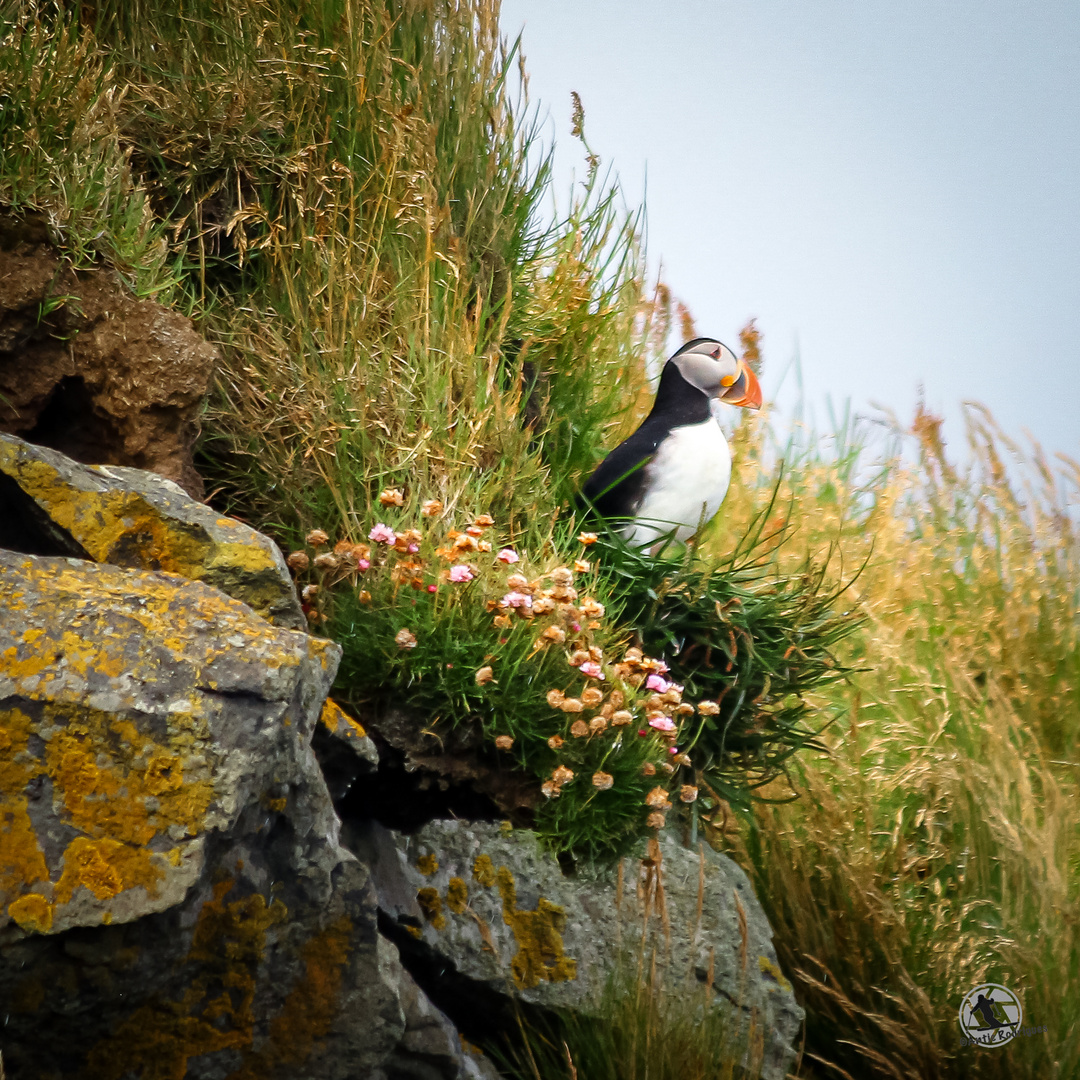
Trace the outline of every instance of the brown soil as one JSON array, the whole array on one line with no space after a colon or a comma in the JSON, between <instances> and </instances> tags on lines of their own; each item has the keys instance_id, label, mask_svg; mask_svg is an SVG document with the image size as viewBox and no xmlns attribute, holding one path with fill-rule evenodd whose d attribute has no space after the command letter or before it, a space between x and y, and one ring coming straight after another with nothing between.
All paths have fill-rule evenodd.
<instances>
[{"instance_id":1,"label":"brown soil","mask_svg":"<svg viewBox=\"0 0 1080 1080\"><path fill-rule=\"evenodd\" d=\"M35 216L17 218L0 213L0 429L62 452L83 463L132 466L152 471L176 482L196 498L203 495L203 484L192 463L192 447L198 431L197 418L217 355L216 349L200 336L187 318L154 302L131 297L115 274L105 268L76 272L66 265L50 244L43 220Z\"/></svg>"}]
</instances>

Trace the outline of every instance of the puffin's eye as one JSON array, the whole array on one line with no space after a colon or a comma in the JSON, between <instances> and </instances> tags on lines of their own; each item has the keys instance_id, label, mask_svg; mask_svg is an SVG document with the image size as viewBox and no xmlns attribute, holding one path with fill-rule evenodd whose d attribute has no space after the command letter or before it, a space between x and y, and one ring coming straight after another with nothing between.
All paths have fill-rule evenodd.
<instances>
[{"instance_id":1,"label":"puffin's eye","mask_svg":"<svg viewBox=\"0 0 1080 1080\"><path fill-rule=\"evenodd\" d=\"M714 350L710 354L713 359L717 359L721 356L721 351L719 347Z\"/></svg>"}]
</instances>

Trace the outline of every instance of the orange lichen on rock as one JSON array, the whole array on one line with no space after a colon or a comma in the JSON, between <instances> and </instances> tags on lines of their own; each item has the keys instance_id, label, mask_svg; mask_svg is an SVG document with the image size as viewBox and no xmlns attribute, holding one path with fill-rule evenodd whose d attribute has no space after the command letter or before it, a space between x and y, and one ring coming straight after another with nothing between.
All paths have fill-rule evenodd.
<instances>
[{"instance_id":1,"label":"orange lichen on rock","mask_svg":"<svg viewBox=\"0 0 1080 1080\"><path fill-rule=\"evenodd\" d=\"M516 889L513 877L508 868L500 866L495 877L502 900L504 921L513 931L519 949L511 961L511 973L518 989L528 989L535 986L541 981L562 982L577 979L577 964L575 959L565 956L562 935L566 922L566 916L563 908L540 897L536 911L518 910L516 903Z\"/></svg>"},{"instance_id":2,"label":"orange lichen on rock","mask_svg":"<svg viewBox=\"0 0 1080 1080\"><path fill-rule=\"evenodd\" d=\"M207 506L169 487L157 478L134 470L121 476L96 466L85 466L16 439L0 438L0 471L8 475L96 561L143 570L161 570L208 583L241 600L263 616L300 628L300 615L291 581L274 543L245 525L221 518Z\"/></svg>"},{"instance_id":3,"label":"orange lichen on rock","mask_svg":"<svg viewBox=\"0 0 1080 1080\"><path fill-rule=\"evenodd\" d=\"M21 710L14 708L0 712L0 904L3 897L14 897L38 883L49 881L48 866L29 815L25 790L35 774L34 758L28 752L29 740L33 730L31 718ZM34 914L40 901L28 900L28 905L7 913L26 929L48 929ZM15 911L25 912L27 920L21 919ZM51 912L48 921L51 926Z\"/></svg>"},{"instance_id":4,"label":"orange lichen on rock","mask_svg":"<svg viewBox=\"0 0 1080 1080\"><path fill-rule=\"evenodd\" d=\"M448 883L446 898L447 907L454 913L460 915L466 911L468 900L468 887L465 881L459 877L451 877Z\"/></svg>"},{"instance_id":5,"label":"orange lichen on rock","mask_svg":"<svg viewBox=\"0 0 1080 1080\"><path fill-rule=\"evenodd\" d=\"M280 1066L295 1066L305 1064L320 1041L326 1037L335 1021L351 944L354 923L344 915L303 945L304 973L287 996L279 1013L271 1019L269 1036L265 1045L257 1051L245 1051L241 1068L229 1074L227 1080L264 1080Z\"/></svg>"},{"instance_id":6,"label":"orange lichen on rock","mask_svg":"<svg viewBox=\"0 0 1080 1080\"><path fill-rule=\"evenodd\" d=\"M212 899L203 904L183 967L192 972L192 981L180 1000L154 1002L138 1007L109 1035L90 1050L84 1075L90 1080L116 1080L129 1074L169 1078L186 1076L189 1058L220 1051L250 1047L253 1037L256 976L265 952L267 931L288 913L279 900L268 905L262 895L254 894L225 903L234 883L226 879L215 886Z\"/></svg>"},{"instance_id":7,"label":"orange lichen on rock","mask_svg":"<svg viewBox=\"0 0 1080 1080\"><path fill-rule=\"evenodd\" d=\"M333 733L344 737L362 738L366 736L366 732L362 725L351 717L333 699L327 698L323 706L320 719L327 729Z\"/></svg>"},{"instance_id":8,"label":"orange lichen on rock","mask_svg":"<svg viewBox=\"0 0 1080 1080\"><path fill-rule=\"evenodd\" d=\"M496 879L495 868L489 855L481 854L475 858L472 871L474 880L483 887L490 888L495 884Z\"/></svg>"},{"instance_id":9,"label":"orange lichen on rock","mask_svg":"<svg viewBox=\"0 0 1080 1080\"><path fill-rule=\"evenodd\" d=\"M446 926L446 918L442 911L442 899L437 889L429 886L421 888L417 893L417 900L426 919L437 930L443 930Z\"/></svg>"}]
</instances>

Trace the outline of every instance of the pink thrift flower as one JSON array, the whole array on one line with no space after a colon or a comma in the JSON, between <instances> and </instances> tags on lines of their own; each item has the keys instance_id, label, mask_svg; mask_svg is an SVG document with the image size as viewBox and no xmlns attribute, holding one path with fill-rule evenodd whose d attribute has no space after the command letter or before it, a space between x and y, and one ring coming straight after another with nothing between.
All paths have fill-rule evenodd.
<instances>
[{"instance_id":1,"label":"pink thrift flower","mask_svg":"<svg viewBox=\"0 0 1080 1080\"><path fill-rule=\"evenodd\" d=\"M649 720L649 726L657 730L667 732L674 731L676 727L673 721L669 718L665 716L659 716Z\"/></svg>"},{"instance_id":2,"label":"pink thrift flower","mask_svg":"<svg viewBox=\"0 0 1080 1080\"><path fill-rule=\"evenodd\" d=\"M449 571L449 581L458 583L471 581L475 575L471 567L464 564L458 564L451 567Z\"/></svg>"},{"instance_id":3,"label":"pink thrift flower","mask_svg":"<svg viewBox=\"0 0 1080 1080\"><path fill-rule=\"evenodd\" d=\"M396 534L390 527L382 523L377 523L368 534L368 538L372 541L389 545L394 543L396 539Z\"/></svg>"},{"instance_id":4,"label":"pink thrift flower","mask_svg":"<svg viewBox=\"0 0 1080 1080\"><path fill-rule=\"evenodd\" d=\"M587 661L580 665L581 672L586 675L593 678L604 679L599 662Z\"/></svg>"},{"instance_id":5,"label":"pink thrift flower","mask_svg":"<svg viewBox=\"0 0 1080 1080\"><path fill-rule=\"evenodd\" d=\"M434 584L429 584L427 587L427 591L430 593L435 593L437 590L437 586Z\"/></svg>"},{"instance_id":6,"label":"pink thrift flower","mask_svg":"<svg viewBox=\"0 0 1080 1080\"><path fill-rule=\"evenodd\" d=\"M679 752L677 747L669 747L669 754L673 755L677 755Z\"/></svg>"},{"instance_id":7,"label":"pink thrift flower","mask_svg":"<svg viewBox=\"0 0 1080 1080\"><path fill-rule=\"evenodd\" d=\"M505 548L498 552L496 559L507 564L513 564L519 562L519 557L513 549Z\"/></svg>"},{"instance_id":8,"label":"pink thrift flower","mask_svg":"<svg viewBox=\"0 0 1080 1080\"><path fill-rule=\"evenodd\" d=\"M359 559L357 564L360 571L365 571L370 568L370 560L366 559Z\"/></svg>"},{"instance_id":9,"label":"pink thrift flower","mask_svg":"<svg viewBox=\"0 0 1080 1080\"><path fill-rule=\"evenodd\" d=\"M531 608L532 604L532 600L530 596L520 592L513 591L503 596L500 602L500 606L515 608Z\"/></svg>"},{"instance_id":10,"label":"pink thrift flower","mask_svg":"<svg viewBox=\"0 0 1080 1080\"><path fill-rule=\"evenodd\" d=\"M419 548L417 544L413 543L408 545L408 549L407 549L409 553L414 553L418 552Z\"/></svg>"},{"instance_id":11,"label":"pink thrift flower","mask_svg":"<svg viewBox=\"0 0 1080 1080\"><path fill-rule=\"evenodd\" d=\"M669 668L665 661L659 660L655 660L654 664L656 672L662 675L669 672Z\"/></svg>"},{"instance_id":12,"label":"pink thrift flower","mask_svg":"<svg viewBox=\"0 0 1080 1080\"><path fill-rule=\"evenodd\" d=\"M671 683L664 679L659 674L650 674L647 678L645 684L647 688L662 694L667 692L671 687Z\"/></svg>"},{"instance_id":13,"label":"pink thrift flower","mask_svg":"<svg viewBox=\"0 0 1080 1080\"><path fill-rule=\"evenodd\" d=\"M576 622L571 624L571 629L576 633L581 631L581 624Z\"/></svg>"}]
</instances>

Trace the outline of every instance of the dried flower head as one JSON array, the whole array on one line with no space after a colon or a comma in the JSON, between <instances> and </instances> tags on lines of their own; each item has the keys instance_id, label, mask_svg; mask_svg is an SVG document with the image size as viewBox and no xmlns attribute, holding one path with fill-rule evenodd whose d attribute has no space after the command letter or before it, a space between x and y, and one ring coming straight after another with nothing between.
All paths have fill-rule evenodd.
<instances>
[{"instance_id":1,"label":"dried flower head","mask_svg":"<svg viewBox=\"0 0 1080 1080\"><path fill-rule=\"evenodd\" d=\"M692 765L692 761L689 755L685 753L677 753L672 759L673 763L680 766L689 767Z\"/></svg>"},{"instance_id":2,"label":"dried flower head","mask_svg":"<svg viewBox=\"0 0 1080 1080\"><path fill-rule=\"evenodd\" d=\"M395 642L400 648L405 649L415 648L417 644L417 637L409 630L403 627L395 636Z\"/></svg>"},{"instance_id":3,"label":"dried flower head","mask_svg":"<svg viewBox=\"0 0 1080 1080\"><path fill-rule=\"evenodd\" d=\"M632 713L626 710L616 710L611 718L611 722L613 726L625 726L630 724L633 719Z\"/></svg>"},{"instance_id":4,"label":"dried flower head","mask_svg":"<svg viewBox=\"0 0 1080 1080\"><path fill-rule=\"evenodd\" d=\"M564 587L572 585L573 580L573 575L572 571L565 567L556 567L550 574L552 580L555 585Z\"/></svg>"},{"instance_id":5,"label":"dried flower head","mask_svg":"<svg viewBox=\"0 0 1080 1080\"><path fill-rule=\"evenodd\" d=\"M478 516L474 521L474 525L481 528L491 528L495 523L494 518L490 515L485 513Z\"/></svg>"},{"instance_id":6,"label":"dried flower head","mask_svg":"<svg viewBox=\"0 0 1080 1080\"><path fill-rule=\"evenodd\" d=\"M608 790L613 786L614 780L612 775L598 770L592 777L592 785L599 790Z\"/></svg>"},{"instance_id":7,"label":"dried flower head","mask_svg":"<svg viewBox=\"0 0 1080 1080\"><path fill-rule=\"evenodd\" d=\"M647 777L650 777L656 775L656 768L654 764L650 762L645 762L642 767L642 774Z\"/></svg>"},{"instance_id":8,"label":"dried flower head","mask_svg":"<svg viewBox=\"0 0 1080 1080\"><path fill-rule=\"evenodd\" d=\"M304 551L294 551L287 556L286 563L290 570L297 573L305 571L310 567L310 558Z\"/></svg>"},{"instance_id":9,"label":"dried flower head","mask_svg":"<svg viewBox=\"0 0 1080 1080\"><path fill-rule=\"evenodd\" d=\"M483 531L479 526L471 525L466 528L465 533L469 536L477 539L483 535Z\"/></svg>"},{"instance_id":10,"label":"dried flower head","mask_svg":"<svg viewBox=\"0 0 1080 1080\"><path fill-rule=\"evenodd\" d=\"M496 681L494 678L493 668L490 666L482 666L475 674L475 682L479 685L484 685Z\"/></svg>"},{"instance_id":11,"label":"dried flower head","mask_svg":"<svg viewBox=\"0 0 1080 1080\"><path fill-rule=\"evenodd\" d=\"M437 499L431 499L424 502L421 507L421 512L424 517L432 517L440 513L443 508L443 503Z\"/></svg>"},{"instance_id":12,"label":"dried flower head","mask_svg":"<svg viewBox=\"0 0 1080 1080\"><path fill-rule=\"evenodd\" d=\"M318 547L326 545L329 541L329 537L327 533L320 529L313 529L307 535L305 540L308 545L314 547Z\"/></svg>"},{"instance_id":13,"label":"dried flower head","mask_svg":"<svg viewBox=\"0 0 1080 1080\"><path fill-rule=\"evenodd\" d=\"M557 626L549 626L543 632L541 636L550 641L557 643L564 643L566 639L566 632ZM537 610L538 604L534 603L534 613Z\"/></svg>"},{"instance_id":14,"label":"dried flower head","mask_svg":"<svg viewBox=\"0 0 1080 1080\"><path fill-rule=\"evenodd\" d=\"M680 787L679 796L680 800L684 803L692 803L698 798L698 789L696 786L687 784Z\"/></svg>"},{"instance_id":15,"label":"dried flower head","mask_svg":"<svg viewBox=\"0 0 1080 1080\"><path fill-rule=\"evenodd\" d=\"M602 617L605 613L605 607L590 597L584 597L580 603L580 609L583 615L591 619L597 619Z\"/></svg>"},{"instance_id":16,"label":"dried flower head","mask_svg":"<svg viewBox=\"0 0 1080 1080\"><path fill-rule=\"evenodd\" d=\"M646 823L648 828L655 829L660 829L664 827L666 820L665 815L657 810L649 814Z\"/></svg>"},{"instance_id":17,"label":"dried flower head","mask_svg":"<svg viewBox=\"0 0 1080 1080\"><path fill-rule=\"evenodd\" d=\"M594 716L589 722L590 734L598 734L603 732L607 726L607 720L601 716Z\"/></svg>"},{"instance_id":18,"label":"dried flower head","mask_svg":"<svg viewBox=\"0 0 1080 1080\"><path fill-rule=\"evenodd\" d=\"M560 708L565 696L563 691L559 689L552 689L548 691L546 696L549 706L555 709Z\"/></svg>"},{"instance_id":19,"label":"dried flower head","mask_svg":"<svg viewBox=\"0 0 1080 1080\"><path fill-rule=\"evenodd\" d=\"M579 719L573 723L570 729L570 734L576 738L583 738L589 735L590 731L589 725L583 720Z\"/></svg>"},{"instance_id":20,"label":"dried flower head","mask_svg":"<svg viewBox=\"0 0 1080 1080\"><path fill-rule=\"evenodd\" d=\"M544 596L533 599L533 610L534 614L542 615L555 611L556 603L553 599Z\"/></svg>"},{"instance_id":21,"label":"dried flower head","mask_svg":"<svg viewBox=\"0 0 1080 1080\"><path fill-rule=\"evenodd\" d=\"M591 564L588 560L580 559L575 559L573 566L574 571L577 573L585 573L589 572L591 568Z\"/></svg>"},{"instance_id":22,"label":"dried flower head","mask_svg":"<svg viewBox=\"0 0 1080 1080\"><path fill-rule=\"evenodd\" d=\"M512 748L514 741L513 737L506 735L498 735L495 740L495 746L501 750L508 750Z\"/></svg>"},{"instance_id":23,"label":"dried flower head","mask_svg":"<svg viewBox=\"0 0 1080 1080\"><path fill-rule=\"evenodd\" d=\"M358 599L361 604L366 605L372 603L372 594L367 590L360 590L358 594Z\"/></svg>"},{"instance_id":24,"label":"dried flower head","mask_svg":"<svg viewBox=\"0 0 1080 1080\"><path fill-rule=\"evenodd\" d=\"M329 571L338 569L340 565L340 558L334 554L327 551L316 556L314 563L315 568L322 571Z\"/></svg>"},{"instance_id":25,"label":"dried flower head","mask_svg":"<svg viewBox=\"0 0 1080 1080\"><path fill-rule=\"evenodd\" d=\"M552 780L557 784L561 786L572 780L574 776L574 772L565 766L560 765L553 771Z\"/></svg>"},{"instance_id":26,"label":"dried flower head","mask_svg":"<svg viewBox=\"0 0 1080 1080\"><path fill-rule=\"evenodd\" d=\"M677 714L684 717L688 717L694 715L695 709L693 705L688 703L684 703L679 705L676 711Z\"/></svg>"},{"instance_id":27,"label":"dried flower head","mask_svg":"<svg viewBox=\"0 0 1080 1080\"><path fill-rule=\"evenodd\" d=\"M700 714L706 716L714 716L719 714L720 710L719 704L714 701L706 700L698 703L697 709Z\"/></svg>"},{"instance_id":28,"label":"dried flower head","mask_svg":"<svg viewBox=\"0 0 1080 1080\"><path fill-rule=\"evenodd\" d=\"M550 737L547 741L549 748L556 751L562 748L564 744L564 739L559 735L557 734Z\"/></svg>"},{"instance_id":29,"label":"dried flower head","mask_svg":"<svg viewBox=\"0 0 1080 1080\"><path fill-rule=\"evenodd\" d=\"M503 629L509 629L513 624L512 618L506 615L499 614L495 616L493 620L493 624L496 628Z\"/></svg>"},{"instance_id":30,"label":"dried flower head","mask_svg":"<svg viewBox=\"0 0 1080 1080\"><path fill-rule=\"evenodd\" d=\"M603 697L603 691L595 687L587 687L581 694L581 700L586 707L593 708L601 704Z\"/></svg>"},{"instance_id":31,"label":"dried flower head","mask_svg":"<svg viewBox=\"0 0 1080 1080\"><path fill-rule=\"evenodd\" d=\"M452 539L452 549L456 552L476 552L478 549L478 542L476 538L466 533L459 533Z\"/></svg>"},{"instance_id":32,"label":"dried flower head","mask_svg":"<svg viewBox=\"0 0 1080 1080\"><path fill-rule=\"evenodd\" d=\"M579 713L583 711L583 704L579 699L571 697L563 699L559 706L561 710L567 713Z\"/></svg>"},{"instance_id":33,"label":"dried flower head","mask_svg":"<svg viewBox=\"0 0 1080 1080\"><path fill-rule=\"evenodd\" d=\"M541 786L541 791L544 796L549 799L558 797L561 793L561 789L553 780L546 780Z\"/></svg>"},{"instance_id":34,"label":"dried flower head","mask_svg":"<svg viewBox=\"0 0 1080 1080\"><path fill-rule=\"evenodd\" d=\"M572 666L579 667L584 663L590 660L590 656L587 650L579 649L574 651L568 659L568 663Z\"/></svg>"},{"instance_id":35,"label":"dried flower head","mask_svg":"<svg viewBox=\"0 0 1080 1080\"><path fill-rule=\"evenodd\" d=\"M399 507L403 505L404 501L403 493L399 489L389 488L382 491L379 496L379 501L383 507L392 506Z\"/></svg>"},{"instance_id":36,"label":"dried flower head","mask_svg":"<svg viewBox=\"0 0 1080 1080\"><path fill-rule=\"evenodd\" d=\"M309 584L302 589L301 596L302 600L306 602L310 602L318 595L320 590L318 585L314 584Z\"/></svg>"},{"instance_id":37,"label":"dried flower head","mask_svg":"<svg viewBox=\"0 0 1080 1080\"><path fill-rule=\"evenodd\" d=\"M586 546L590 546L594 544L598 541L598 535L591 532L582 532L577 538L579 542Z\"/></svg>"},{"instance_id":38,"label":"dried flower head","mask_svg":"<svg viewBox=\"0 0 1080 1080\"><path fill-rule=\"evenodd\" d=\"M669 799L668 794L665 788L658 786L651 789L645 799L646 806L656 809L669 809L671 805Z\"/></svg>"},{"instance_id":39,"label":"dried flower head","mask_svg":"<svg viewBox=\"0 0 1080 1080\"><path fill-rule=\"evenodd\" d=\"M496 556L497 560L506 564L512 564L519 562L519 557L516 552L509 548L505 548L500 550Z\"/></svg>"},{"instance_id":40,"label":"dried flower head","mask_svg":"<svg viewBox=\"0 0 1080 1080\"><path fill-rule=\"evenodd\" d=\"M506 584L509 589L524 593L531 593L532 589L528 580L524 575L518 574L512 574L508 576Z\"/></svg>"}]
</instances>

